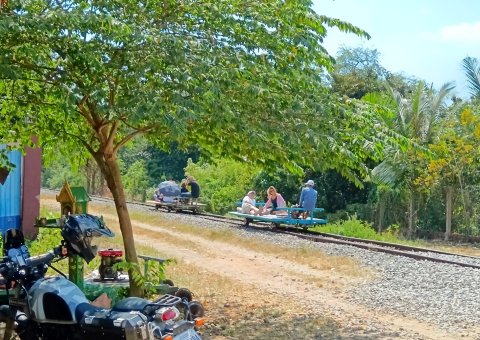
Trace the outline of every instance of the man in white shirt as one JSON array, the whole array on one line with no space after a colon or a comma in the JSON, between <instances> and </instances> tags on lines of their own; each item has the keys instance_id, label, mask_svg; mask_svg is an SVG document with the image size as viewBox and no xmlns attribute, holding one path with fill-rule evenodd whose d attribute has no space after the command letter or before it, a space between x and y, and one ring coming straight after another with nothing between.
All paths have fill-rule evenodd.
<instances>
[{"instance_id":1,"label":"man in white shirt","mask_svg":"<svg viewBox=\"0 0 480 340\"><path fill-rule=\"evenodd\" d=\"M259 211L259 210L256 206L255 193L256 195L255 191L249 191L247 195L243 198L242 203L242 213L256 215L258 215Z\"/></svg>"}]
</instances>

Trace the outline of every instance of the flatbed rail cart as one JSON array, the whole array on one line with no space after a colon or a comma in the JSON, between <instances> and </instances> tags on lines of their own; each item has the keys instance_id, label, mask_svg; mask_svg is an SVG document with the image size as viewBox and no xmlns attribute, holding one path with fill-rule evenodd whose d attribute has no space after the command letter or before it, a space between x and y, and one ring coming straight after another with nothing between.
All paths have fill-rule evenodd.
<instances>
[{"instance_id":1,"label":"flatbed rail cart","mask_svg":"<svg viewBox=\"0 0 480 340\"><path fill-rule=\"evenodd\" d=\"M312 216L305 218L298 217L300 213L305 211L305 209L296 207L291 207L289 208L278 208L282 212L275 215L271 214L267 215L255 215L244 213L237 211L229 212L228 214L238 217L243 218L245 222L245 226L248 226L252 221L266 222L270 223L274 227L280 227L280 225L298 227L303 229L307 229L313 227L317 225L322 225L328 222L326 219L319 218L315 218L315 213L319 213L325 210L322 208L315 208L313 212Z\"/></svg>"},{"instance_id":2,"label":"flatbed rail cart","mask_svg":"<svg viewBox=\"0 0 480 340\"><path fill-rule=\"evenodd\" d=\"M172 202L166 202L155 200L147 200L146 203L151 206L155 207L156 210L161 209L166 210L169 212L183 212L187 211L195 214L203 211L206 205L201 203L194 202L190 202L184 198L178 197L179 198L174 198Z\"/></svg>"}]
</instances>

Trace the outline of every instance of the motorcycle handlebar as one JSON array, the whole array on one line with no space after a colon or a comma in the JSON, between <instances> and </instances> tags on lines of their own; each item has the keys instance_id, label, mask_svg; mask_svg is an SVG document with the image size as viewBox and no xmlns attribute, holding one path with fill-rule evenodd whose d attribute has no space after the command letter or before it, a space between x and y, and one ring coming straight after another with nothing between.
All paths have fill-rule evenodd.
<instances>
[{"instance_id":1,"label":"motorcycle handlebar","mask_svg":"<svg viewBox=\"0 0 480 340\"><path fill-rule=\"evenodd\" d=\"M58 256L63 256L60 246L46 253L39 255L26 258L21 257L16 259L8 256L4 256L0 265L0 275L7 277L14 277L17 275L15 273L22 268L34 268L40 265L50 264L49 263Z\"/></svg>"},{"instance_id":2,"label":"motorcycle handlebar","mask_svg":"<svg viewBox=\"0 0 480 340\"><path fill-rule=\"evenodd\" d=\"M25 260L27 266L32 267L34 267L42 264L46 264L52 261L55 257L54 251L50 251L50 252L43 254L35 256L30 257Z\"/></svg>"}]
</instances>

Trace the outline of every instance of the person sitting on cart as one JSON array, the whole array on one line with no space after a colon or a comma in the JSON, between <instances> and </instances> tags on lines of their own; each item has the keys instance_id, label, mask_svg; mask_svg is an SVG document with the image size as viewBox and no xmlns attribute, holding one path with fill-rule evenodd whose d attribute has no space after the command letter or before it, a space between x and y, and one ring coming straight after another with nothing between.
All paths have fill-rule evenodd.
<instances>
[{"instance_id":1,"label":"person sitting on cart","mask_svg":"<svg viewBox=\"0 0 480 340\"><path fill-rule=\"evenodd\" d=\"M187 187L187 183L185 179L184 181L181 182L180 196L182 203L188 203L189 199L190 201L191 194Z\"/></svg>"},{"instance_id":2,"label":"person sitting on cart","mask_svg":"<svg viewBox=\"0 0 480 340\"><path fill-rule=\"evenodd\" d=\"M249 191L242 201L241 212L245 214L259 215L260 210L256 207L256 203L255 196L256 195L255 191Z\"/></svg>"},{"instance_id":3,"label":"person sitting on cart","mask_svg":"<svg viewBox=\"0 0 480 340\"><path fill-rule=\"evenodd\" d=\"M305 183L305 187L302 190L300 196L299 202L299 206L304 209L302 217L305 219L312 215L313 218L313 210L315 209L317 198L318 193L313 187L315 184L313 180L309 180Z\"/></svg>"},{"instance_id":4,"label":"person sitting on cart","mask_svg":"<svg viewBox=\"0 0 480 340\"><path fill-rule=\"evenodd\" d=\"M198 183L193 176L189 176L187 180L187 185L190 186L191 201L193 205L194 204L197 205L199 196L200 196L200 187Z\"/></svg>"},{"instance_id":5,"label":"person sitting on cart","mask_svg":"<svg viewBox=\"0 0 480 340\"><path fill-rule=\"evenodd\" d=\"M157 188L154 192L153 197L155 201L161 201L159 202L163 201L163 193L162 195L159 188Z\"/></svg>"},{"instance_id":6,"label":"person sitting on cart","mask_svg":"<svg viewBox=\"0 0 480 340\"><path fill-rule=\"evenodd\" d=\"M278 208L282 208L286 207L286 203L283 197L280 193L279 194L274 186L270 186L267 190L268 199L260 214L267 214L280 215L287 214L287 212L283 210L279 210Z\"/></svg>"}]
</instances>

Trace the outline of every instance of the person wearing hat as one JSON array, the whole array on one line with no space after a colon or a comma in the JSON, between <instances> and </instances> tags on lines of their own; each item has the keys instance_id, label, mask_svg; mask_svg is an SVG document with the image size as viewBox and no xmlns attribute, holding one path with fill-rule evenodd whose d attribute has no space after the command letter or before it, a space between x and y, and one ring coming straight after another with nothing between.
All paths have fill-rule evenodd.
<instances>
[{"instance_id":1,"label":"person wearing hat","mask_svg":"<svg viewBox=\"0 0 480 340\"><path fill-rule=\"evenodd\" d=\"M300 196L299 202L299 206L304 209L303 213L303 217L304 219L310 216L310 215L313 216L313 211L316 205L317 198L318 192L313 188L315 184L313 180L309 180L305 183L305 187L302 190Z\"/></svg>"},{"instance_id":2,"label":"person wearing hat","mask_svg":"<svg viewBox=\"0 0 480 340\"><path fill-rule=\"evenodd\" d=\"M255 191L249 191L245 197L243 198L242 203L241 212L247 214L258 215L260 210L256 207L256 203L255 196L256 195Z\"/></svg>"}]
</instances>

